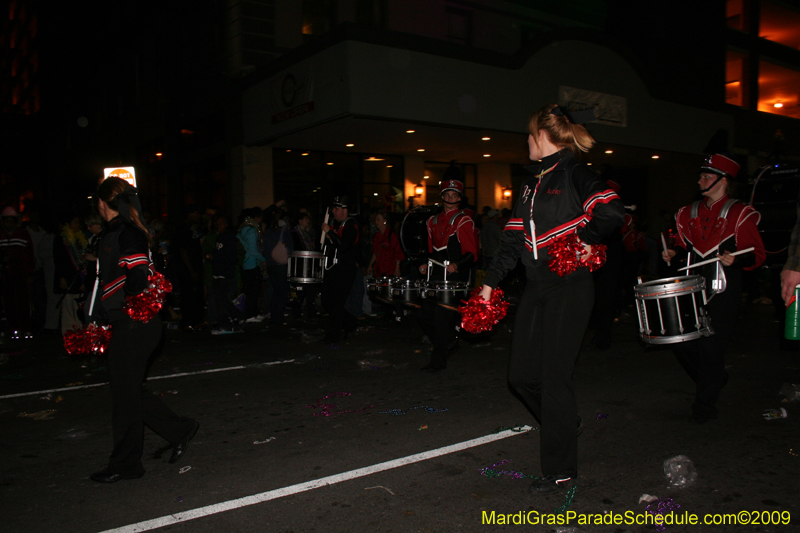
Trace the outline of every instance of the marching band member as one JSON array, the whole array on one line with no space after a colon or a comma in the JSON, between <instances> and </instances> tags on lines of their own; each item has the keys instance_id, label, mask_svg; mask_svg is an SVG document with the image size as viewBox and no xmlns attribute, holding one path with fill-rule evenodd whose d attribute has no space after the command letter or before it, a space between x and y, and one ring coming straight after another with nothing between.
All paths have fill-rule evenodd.
<instances>
[{"instance_id":1,"label":"marching band member","mask_svg":"<svg viewBox=\"0 0 800 533\"><path fill-rule=\"evenodd\" d=\"M706 308L714 335L674 345L673 350L680 364L697 386L690 420L701 424L717 417L716 401L729 376L725 368L725 351L733 333L742 295L742 271L755 269L765 261L766 253L757 225L761 215L751 207L729 197L728 191L740 168L736 162L720 154L714 154L705 159L700 169L699 185L703 200L681 208L676 216L678 249L669 249L662 253L663 260L669 261L680 253L679 260L689 256L688 265L716 256L720 261L687 272L702 275L706 278L706 289L713 295ZM730 253L752 247L754 251L735 256Z\"/></svg>"},{"instance_id":2,"label":"marching band member","mask_svg":"<svg viewBox=\"0 0 800 533\"><path fill-rule=\"evenodd\" d=\"M543 494L569 489L577 476L577 436L581 428L572 381L572 374L592 309L594 297L592 274L584 267L561 277L547 266L554 239L576 233L586 252L582 258L591 258L592 247L621 228L624 208L617 194L588 167L577 160L574 154L587 151L595 141L580 122L591 120L593 116L585 120L552 103L538 110L529 121L529 158L538 162L529 168L535 175L525 181L511 218L505 227L500 247L488 271L481 294L485 300L490 300L492 291L521 258L528 280L517 311L509 368L509 383L539 422L541 431L541 477L530 487L533 492Z\"/></svg>"},{"instance_id":3,"label":"marching band member","mask_svg":"<svg viewBox=\"0 0 800 533\"><path fill-rule=\"evenodd\" d=\"M430 280L469 282L471 269L477 258L477 232L472 218L459 207L465 186L459 179L450 179L445 175L441 183L441 198L445 207L441 212L429 218L427 222L428 240L428 251L427 258L442 264L448 262L446 269L433 262ZM460 317L457 311L443 307L430 299L425 299L418 317L419 323L433 345L430 362L422 369L432 373L446 369L446 360L459 349L456 331ZM419 270L425 276L428 272L428 263L420 266Z\"/></svg>"},{"instance_id":4,"label":"marching band member","mask_svg":"<svg viewBox=\"0 0 800 533\"><path fill-rule=\"evenodd\" d=\"M349 217L349 198L345 196L337 196L333 202L333 220L331 224L323 223L322 230L325 235L326 261L322 287L322 305L330 316L324 341L329 344L338 342L343 332L345 336L355 330L358 318L347 311L345 305L355 280L358 267L356 263L358 251L357 245L359 238L358 224L355 218Z\"/></svg>"},{"instance_id":5,"label":"marching band member","mask_svg":"<svg viewBox=\"0 0 800 533\"><path fill-rule=\"evenodd\" d=\"M110 176L100 186L97 193L99 214L108 222L108 228L101 240L98 259L101 284L94 303L91 320L112 325L112 336L106 352L113 408L112 421L114 447L106 468L89 476L96 482L107 483L142 477L145 471L141 460L144 442L144 426L148 427L173 445L173 450L169 462L174 463L184 455L199 426L197 421L176 415L162 400L144 387L149 360L162 335L162 322L158 315L147 322L136 321L124 311L126 297L140 294L148 288L150 271L153 267L149 253L149 234L143 223L141 208L136 189L125 181L115 176Z\"/></svg>"}]
</instances>

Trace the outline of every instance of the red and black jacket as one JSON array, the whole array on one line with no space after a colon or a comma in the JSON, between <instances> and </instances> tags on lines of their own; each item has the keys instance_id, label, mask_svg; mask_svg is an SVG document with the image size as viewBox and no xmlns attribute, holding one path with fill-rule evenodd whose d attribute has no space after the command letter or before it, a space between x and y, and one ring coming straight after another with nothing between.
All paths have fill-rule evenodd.
<instances>
[{"instance_id":1,"label":"red and black jacket","mask_svg":"<svg viewBox=\"0 0 800 533\"><path fill-rule=\"evenodd\" d=\"M580 163L569 149L564 149L545 158L541 162L527 168L535 175L524 182L510 219L505 227L500 245L485 279L485 284L493 288L510 272L521 257L529 279L537 279L554 277L547 266L549 259L548 248L557 237L574 233L586 244L597 244L623 226L624 206L618 195L588 167ZM580 275L586 269L579 269L575 274Z\"/></svg>"},{"instance_id":2,"label":"red and black jacket","mask_svg":"<svg viewBox=\"0 0 800 533\"><path fill-rule=\"evenodd\" d=\"M150 275L155 272L149 254L149 247L147 236L138 228L117 217L110 222L108 230L102 237L99 248L100 280L91 320L100 323L113 323L129 316L123 311L127 296L138 295L148 288Z\"/></svg>"}]
</instances>

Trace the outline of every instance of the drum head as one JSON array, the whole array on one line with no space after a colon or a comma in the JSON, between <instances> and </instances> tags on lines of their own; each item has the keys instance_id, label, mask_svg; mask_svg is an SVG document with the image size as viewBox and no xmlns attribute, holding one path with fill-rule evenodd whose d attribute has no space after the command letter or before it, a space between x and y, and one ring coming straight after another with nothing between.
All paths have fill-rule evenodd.
<instances>
[{"instance_id":1,"label":"drum head","mask_svg":"<svg viewBox=\"0 0 800 533\"><path fill-rule=\"evenodd\" d=\"M705 279L699 275L674 277L654 280L640 284L634 286L635 298L642 299L660 298L673 295L695 292L705 289Z\"/></svg>"},{"instance_id":2,"label":"drum head","mask_svg":"<svg viewBox=\"0 0 800 533\"><path fill-rule=\"evenodd\" d=\"M433 207L421 206L415 208L408 212L404 218L400 228L400 243L403 250L407 257L412 258L417 258L426 253L428 248L427 221L438 209Z\"/></svg>"}]
</instances>

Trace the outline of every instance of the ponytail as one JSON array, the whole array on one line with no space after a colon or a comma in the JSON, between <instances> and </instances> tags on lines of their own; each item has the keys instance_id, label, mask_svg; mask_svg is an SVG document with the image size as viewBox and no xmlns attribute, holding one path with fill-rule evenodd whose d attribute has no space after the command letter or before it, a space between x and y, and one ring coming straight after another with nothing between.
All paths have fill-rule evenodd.
<instances>
[{"instance_id":1,"label":"ponytail","mask_svg":"<svg viewBox=\"0 0 800 533\"><path fill-rule=\"evenodd\" d=\"M568 110L555 104L548 104L541 108L530 118L528 126L529 132L534 138L538 138L539 132L543 130L550 141L560 149L570 148L576 155L580 152L587 152L595 144L595 140L581 123L577 113L570 114ZM595 110L591 109L592 115Z\"/></svg>"},{"instance_id":2,"label":"ponytail","mask_svg":"<svg viewBox=\"0 0 800 533\"><path fill-rule=\"evenodd\" d=\"M118 212L123 219L136 227L144 233L147 239L149 245L151 245L151 237L149 232L143 222L141 214L142 210L138 195L138 190L126 181L116 176L111 175L103 181L98 189L98 198L102 199L109 207Z\"/></svg>"}]
</instances>

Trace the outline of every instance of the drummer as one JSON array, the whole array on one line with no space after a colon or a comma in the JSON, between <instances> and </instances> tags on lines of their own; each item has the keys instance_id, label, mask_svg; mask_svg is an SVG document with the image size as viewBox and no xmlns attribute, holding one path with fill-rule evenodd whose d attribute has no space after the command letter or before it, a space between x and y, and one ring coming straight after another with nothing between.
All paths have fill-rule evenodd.
<instances>
[{"instance_id":1,"label":"drummer","mask_svg":"<svg viewBox=\"0 0 800 533\"><path fill-rule=\"evenodd\" d=\"M326 262L322 290L322 304L330 317L327 326L324 342L331 344L338 342L343 334L345 336L355 330L357 323L357 317L347 311L345 306L356 277L359 232L357 220L349 216L350 198L343 195L334 198L331 211L334 218L331 224L323 223L321 228L326 237L323 245L326 257Z\"/></svg>"},{"instance_id":2,"label":"drummer","mask_svg":"<svg viewBox=\"0 0 800 533\"><path fill-rule=\"evenodd\" d=\"M725 155L715 154L706 158L700 168L699 186L703 199L680 209L676 215L677 229L676 248L667 250L661 254L665 261L688 259L688 265L712 258L719 258L718 262L692 269L687 273L704 275L706 283L706 289L712 296L706 308L714 335L675 345L674 352L679 362L696 384L696 392L690 418L694 423L704 423L717 417L716 403L721 390L728 381L724 354L733 332L742 296L742 272L753 270L764 262L766 254L757 226L761 215L751 207L730 197L732 186L741 166ZM754 251L735 256L731 253L751 247Z\"/></svg>"},{"instance_id":3,"label":"drummer","mask_svg":"<svg viewBox=\"0 0 800 533\"><path fill-rule=\"evenodd\" d=\"M471 269L477 258L477 232L472 218L458 207L463 197L464 185L455 174L458 168L453 166L442 178L440 195L444 206L442 211L427 220L428 241L427 259L433 260L429 281L469 282ZM447 359L459 349L456 328L459 322L459 315L457 311L441 306L434 300L426 298L417 319L433 345L430 362L422 370L435 373L445 369ZM427 262L419 267L420 274L428 275L428 266ZM442 266L446 262L446 269Z\"/></svg>"}]
</instances>

